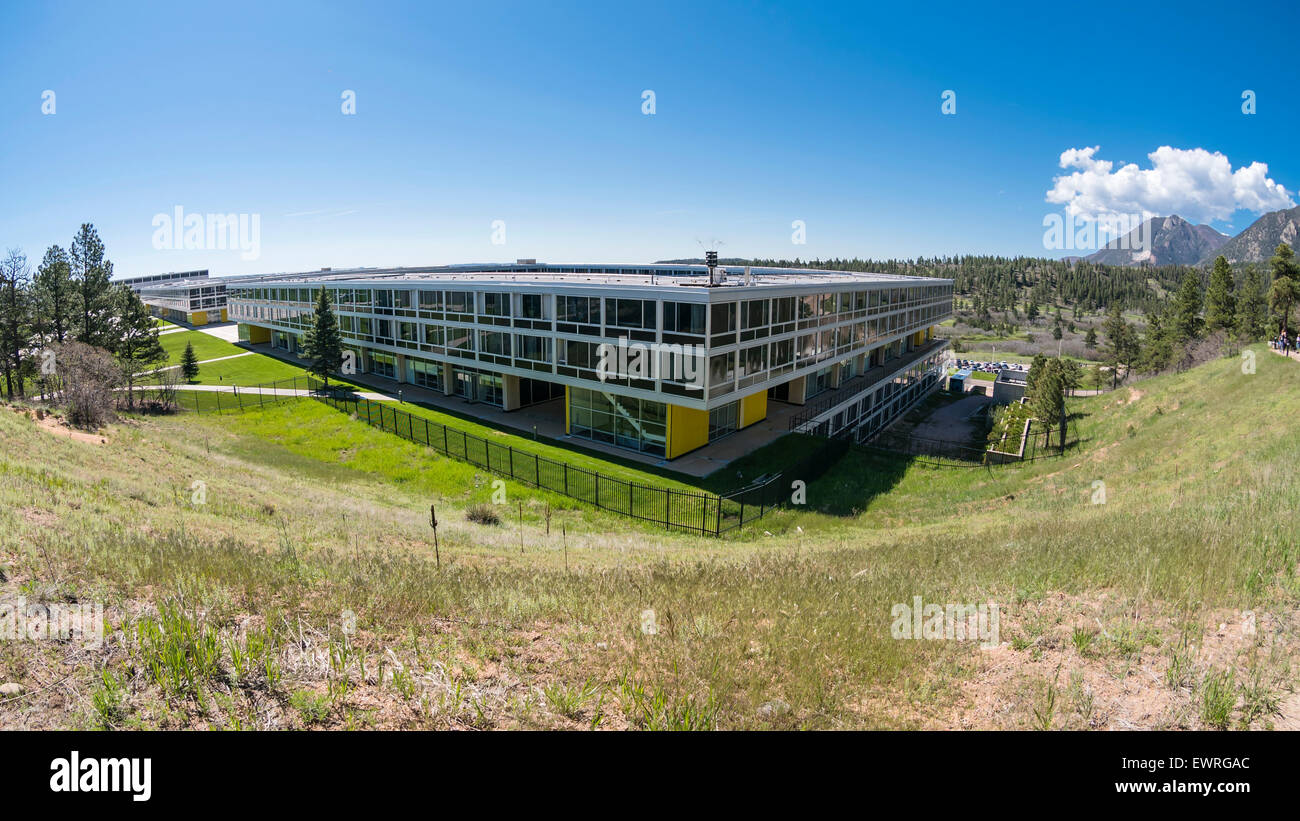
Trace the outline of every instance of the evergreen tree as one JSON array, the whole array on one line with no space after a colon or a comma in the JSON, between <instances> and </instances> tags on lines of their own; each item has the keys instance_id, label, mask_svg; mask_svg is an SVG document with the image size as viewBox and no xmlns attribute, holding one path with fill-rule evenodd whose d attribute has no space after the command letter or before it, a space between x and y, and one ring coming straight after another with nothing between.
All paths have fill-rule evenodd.
<instances>
[{"instance_id":1,"label":"evergreen tree","mask_svg":"<svg viewBox=\"0 0 1300 821\"><path fill-rule=\"evenodd\" d=\"M75 335L77 340L98 347L113 349L112 317L116 306L111 284L112 265L104 256L105 248L92 224L87 223L82 225L71 246L70 257L71 271L76 293Z\"/></svg>"},{"instance_id":2,"label":"evergreen tree","mask_svg":"<svg viewBox=\"0 0 1300 821\"><path fill-rule=\"evenodd\" d=\"M1095 349L1097 345L1097 335L1094 327L1090 326L1085 336L1085 346L1089 349Z\"/></svg>"},{"instance_id":3,"label":"evergreen tree","mask_svg":"<svg viewBox=\"0 0 1300 821\"><path fill-rule=\"evenodd\" d=\"M1235 297L1233 292L1234 282L1231 268L1224 256L1220 255L1215 259L1205 299L1205 325L1207 331L1212 332L1222 329L1232 330L1236 320L1236 312Z\"/></svg>"},{"instance_id":4,"label":"evergreen tree","mask_svg":"<svg viewBox=\"0 0 1300 821\"><path fill-rule=\"evenodd\" d=\"M1170 341L1175 345L1182 345L1200 336L1202 299L1201 286L1199 277L1193 270L1188 270L1184 275L1174 302Z\"/></svg>"},{"instance_id":5,"label":"evergreen tree","mask_svg":"<svg viewBox=\"0 0 1300 821\"><path fill-rule=\"evenodd\" d=\"M1110 368L1112 379L1112 389L1117 386L1121 366L1128 367L1136 356L1134 333L1123 317L1118 303L1112 303L1107 319L1103 327L1107 340L1103 361Z\"/></svg>"},{"instance_id":6,"label":"evergreen tree","mask_svg":"<svg viewBox=\"0 0 1300 821\"><path fill-rule=\"evenodd\" d=\"M186 347L182 354L181 361L181 372L184 378L188 382L192 382L198 377L200 370L199 364L191 342L187 342Z\"/></svg>"},{"instance_id":7,"label":"evergreen tree","mask_svg":"<svg viewBox=\"0 0 1300 821\"><path fill-rule=\"evenodd\" d=\"M1069 359L1059 359L1063 386L1066 392L1071 395L1080 388L1083 382L1083 368L1077 360Z\"/></svg>"},{"instance_id":8,"label":"evergreen tree","mask_svg":"<svg viewBox=\"0 0 1300 821\"><path fill-rule=\"evenodd\" d=\"M1102 364L1096 364L1088 367L1088 373L1093 390L1100 391L1104 381L1105 376Z\"/></svg>"},{"instance_id":9,"label":"evergreen tree","mask_svg":"<svg viewBox=\"0 0 1300 821\"><path fill-rule=\"evenodd\" d=\"M114 332L112 347L128 389L128 404L134 408L134 395L133 388L138 374L157 366L167 359L167 354L159 342L157 326L147 307L133 290L126 286L116 286L111 292L116 311L115 321L110 324Z\"/></svg>"},{"instance_id":10,"label":"evergreen tree","mask_svg":"<svg viewBox=\"0 0 1300 821\"><path fill-rule=\"evenodd\" d=\"M1032 395L1034 391L1036 381L1038 377L1043 371L1048 360L1044 354L1039 353L1034 355L1028 372L1026 376L1026 395Z\"/></svg>"},{"instance_id":11,"label":"evergreen tree","mask_svg":"<svg viewBox=\"0 0 1300 821\"><path fill-rule=\"evenodd\" d=\"M341 368L343 357L342 336L326 290L322 285L320 289L311 327L305 332L303 342L303 352L309 363L307 370L321 378L327 388L329 375L336 372Z\"/></svg>"},{"instance_id":12,"label":"evergreen tree","mask_svg":"<svg viewBox=\"0 0 1300 821\"><path fill-rule=\"evenodd\" d=\"M48 248L36 272L34 284L35 317L39 332L47 343L62 344L70 336L74 311L72 303L75 295L68 252L56 245Z\"/></svg>"},{"instance_id":13,"label":"evergreen tree","mask_svg":"<svg viewBox=\"0 0 1300 821\"><path fill-rule=\"evenodd\" d=\"M1263 339L1267 332L1267 304L1260 275L1256 266L1252 264L1247 267L1246 274L1237 302L1236 331L1239 336L1249 341L1257 341Z\"/></svg>"},{"instance_id":14,"label":"evergreen tree","mask_svg":"<svg viewBox=\"0 0 1300 821\"><path fill-rule=\"evenodd\" d=\"M1060 433L1059 448L1063 452L1065 447L1067 422L1065 403L1065 395L1066 385L1062 360L1054 358L1045 360L1038 368L1039 372L1033 379L1034 385L1029 401L1030 408L1034 418L1044 425L1048 433L1046 439L1050 440L1050 433L1053 427L1057 427Z\"/></svg>"},{"instance_id":15,"label":"evergreen tree","mask_svg":"<svg viewBox=\"0 0 1300 821\"><path fill-rule=\"evenodd\" d=\"M1147 328L1145 336L1140 347L1140 369L1149 372L1159 372L1167 368L1173 362L1178 335L1177 322L1177 312L1174 305L1169 305L1164 314L1154 312L1147 314Z\"/></svg>"},{"instance_id":16,"label":"evergreen tree","mask_svg":"<svg viewBox=\"0 0 1300 821\"><path fill-rule=\"evenodd\" d=\"M1274 321L1279 327L1282 334L1290 337L1290 316L1292 309L1300 299L1300 270L1297 266L1292 249L1285 242L1277 247L1275 254L1270 261L1272 280L1269 292L1270 309L1273 313Z\"/></svg>"},{"instance_id":17,"label":"evergreen tree","mask_svg":"<svg viewBox=\"0 0 1300 821\"><path fill-rule=\"evenodd\" d=\"M29 351L32 339L30 293L30 271L26 256L16 249L10 249L4 259L0 261L0 351L6 396L11 400L25 395L24 377L31 373L30 363L24 359L24 354Z\"/></svg>"}]
</instances>

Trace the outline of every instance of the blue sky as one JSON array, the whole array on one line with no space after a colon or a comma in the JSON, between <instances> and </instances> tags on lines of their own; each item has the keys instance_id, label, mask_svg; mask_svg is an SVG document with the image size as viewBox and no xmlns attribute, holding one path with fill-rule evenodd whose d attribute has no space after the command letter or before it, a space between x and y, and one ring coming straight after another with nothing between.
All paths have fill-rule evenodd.
<instances>
[{"instance_id":1,"label":"blue sky","mask_svg":"<svg viewBox=\"0 0 1300 821\"><path fill-rule=\"evenodd\" d=\"M21 247L35 264L50 243L67 245L81 221L95 223L120 276L207 267L215 274L499 260L636 262L697 255L715 240L722 256L878 258L957 253L1045 254L1043 218L1067 205L1045 201L1056 177L1075 171L1097 175L1081 183L1119 203L1132 186L1097 167L1061 168L1061 152L1098 146L1095 158L1152 169L1151 152L1168 145L1190 160L1223 153L1232 171L1257 162L1293 202L1300 187L1294 6L1150 4L1105 13L1075 5L1034 3L995 11L972 4L872 7L861 4L227 3L215 4L29 4L0 11L0 97L7 113L0 137L0 247ZM260 217L259 255L245 260L237 250L155 248L154 217L180 206L187 214L242 213ZM1211 224L1233 234L1258 216L1213 192L1168 173L1138 184L1153 213L1172 210L1220 214ZM356 93L356 114L341 113L343 90ZM943 91L956 92L956 114L941 113ZM791 243L793 220L806 224L806 244ZM655 91L655 114L642 114L642 91ZM493 244L492 221L505 221L505 245ZM1241 111L1245 89L1256 92L1256 114ZM41 113L44 90L55 91L55 114Z\"/></svg>"}]
</instances>

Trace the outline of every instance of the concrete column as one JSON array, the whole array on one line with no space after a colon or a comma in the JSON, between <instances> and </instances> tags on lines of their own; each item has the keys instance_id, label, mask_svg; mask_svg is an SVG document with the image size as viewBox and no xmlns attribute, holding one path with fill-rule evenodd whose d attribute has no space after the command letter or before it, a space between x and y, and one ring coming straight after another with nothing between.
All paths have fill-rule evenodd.
<instances>
[{"instance_id":1,"label":"concrete column","mask_svg":"<svg viewBox=\"0 0 1300 821\"><path fill-rule=\"evenodd\" d=\"M806 375L791 380L788 384L788 396L787 400L790 404L801 405L805 405L806 381Z\"/></svg>"},{"instance_id":2,"label":"concrete column","mask_svg":"<svg viewBox=\"0 0 1300 821\"><path fill-rule=\"evenodd\" d=\"M520 390L520 378L516 375L502 375L503 399L503 410L508 411L517 410L520 406L521 401Z\"/></svg>"},{"instance_id":3,"label":"concrete column","mask_svg":"<svg viewBox=\"0 0 1300 821\"><path fill-rule=\"evenodd\" d=\"M828 383L831 390L836 389L840 386L841 372L841 363L836 363L831 366Z\"/></svg>"},{"instance_id":4,"label":"concrete column","mask_svg":"<svg viewBox=\"0 0 1300 821\"><path fill-rule=\"evenodd\" d=\"M407 384L406 356L402 354L396 354L395 361L396 381L400 384Z\"/></svg>"},{"instance_id":5,"label":"concrete column","mask_svg":"<svg viewBox=\"0 0 1300 821\"><path fill-rule=\"evenodd\" d=\"M455 369L450 364L443 364L443 387L445 396L452 396L454 392Z\"/></svg>"}]
</instances>

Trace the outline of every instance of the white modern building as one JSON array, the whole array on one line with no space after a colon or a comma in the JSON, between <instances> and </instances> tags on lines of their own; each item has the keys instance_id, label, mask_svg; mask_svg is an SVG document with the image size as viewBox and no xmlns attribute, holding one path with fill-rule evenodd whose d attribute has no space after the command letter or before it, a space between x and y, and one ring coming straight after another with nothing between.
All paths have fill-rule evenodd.
<instances>
[{"instance_id":1,"label":"white modern building","mask_svg":"<svg viewBox=\"0 0 1300 821\"><path fill-rule=\"evenodd\" d=\"M219 278L207 279L205 270L203 277L188 279L166 279L136 286L141 300L149 307L152 314L173 321L197 326L227 321L226 302L226 281Z\"/></svg>"},{"instance_id":2,"label":"white modern building","mask_svg":"<svg viewBox=\"0 0 1300 821\"><path fill-rule=\"evenodd\" d=\"M331 270L230 280L226 288L228 318L239 323L240 339L298 353L321 287L328 291L357 370L509 410L562 399L568 434L672 459L767 417L768 401L804 405L838 397L826 414L809 414L799 429L836 433L848 427L842 414L834 431L824 424L849 403L876 419L893 418L937 382L938 357L946 344L934 336L935 327L952 313L952 280L800 269L721 267L712 272L703 265L557 265L522 261L512 264L456 265L421 268Z\"/></svg>"}]
</instances>

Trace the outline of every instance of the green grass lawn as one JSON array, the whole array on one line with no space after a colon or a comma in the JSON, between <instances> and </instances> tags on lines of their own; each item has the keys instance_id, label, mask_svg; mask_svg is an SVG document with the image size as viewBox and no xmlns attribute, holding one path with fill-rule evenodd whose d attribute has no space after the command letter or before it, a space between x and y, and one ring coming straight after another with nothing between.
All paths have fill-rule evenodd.
<instances>
[{"instance_id":1,"label":"green grass lawn","mask_svg":"<svg viewBox=\"0 0 1300 821\"><path fill-rule=\"evenodd\" d=\"M306 376L305 369L259 353L252 353L251 355L202 365L196 383L207 385L232 385L249 386Z\"/></svg>"},{"instance_id":2,"label":"green grass lawn","mask_svg":"<svg viewBox=\"0 0 1300 821\"><path fill-rule=\"evenodd\" d=\"M184 331L159 335L159 342L168 355L168 364L179 364L187 344L192 344L196 357L200 361L243 353L247 350L213 336L199 331Z\"/></svg>"},{"instance_id":3,"label":"green grass lawn","mask_svg":"<svg viewBox=\"0 0 1300 821\"><path fill-rule=\"evenodd\" d=\"M521 453L540 456L578 468L594 471L610 477L657 487L666 487L682 490L698 490L699 486L691 477L666 469L572 446L573 439L559 441L543 437L535 439L529 436L515 434L493 427L476 423L463 417L447 413L441 409L410 402L384 402L385 407L396 408L420 419L425 419L458 431L505 446L514 448ZM378 403L371 403L371 413L378 413ZM332 410L340 415L342 411Z\"/></svg>"}]
</instances>

